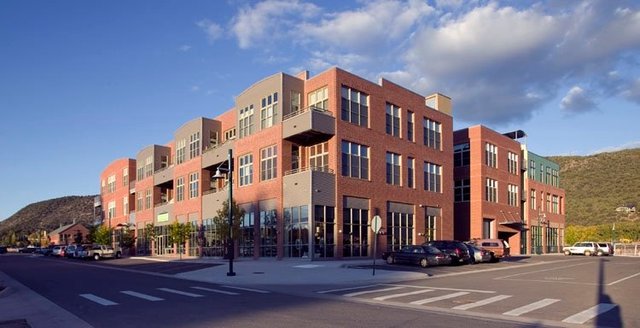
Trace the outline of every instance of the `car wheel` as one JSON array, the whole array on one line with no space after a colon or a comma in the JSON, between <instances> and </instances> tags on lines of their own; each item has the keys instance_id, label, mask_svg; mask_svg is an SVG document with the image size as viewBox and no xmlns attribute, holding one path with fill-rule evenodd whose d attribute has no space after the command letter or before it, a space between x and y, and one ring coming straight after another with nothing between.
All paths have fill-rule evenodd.
<instances>
[{"instance_id":1,"label":"car wheel","mask_svg":"<svg viewBox=\"0 0 640 328\"><path fill-rule=\"evenodd\" d=\"M592 252L588 250L587 249L584 253L585 256L591 256L592 254Z\"/></svg>"},{"instance_id":2,"label":"car wheel","mask_svg":"<svg viewBox=\"0 0 640 328\"><path fill-rule=\"evenodd\" d=\"M118 252L116 254L116 259L117 259L121 258L121 254L122 253Z\"/></svg>"},{"instance_id":3,"label":"car wheel","mask_svg":"<svg viewBox=\"0 0 640 328\"><path fill-rule=\"evenodd\" d=\"M571 252L567 250L565 251L564 252L565 257L566 256L570 256L571 254Z\"/></svg>"},{"instance_id":4,"label":"car wheel","mask_svg":"<svg viewBox=\"0 0 640 328\"><path fill-rule=\"evenodd\" d=\"M605 254L601 251L598 251L596 254L596 256L602 256Z\"/></svg>"},{"instance_id":5,"label":"car wheel","mask_svg":"<svg viewBox=\"0 0 640 328\"><path fill-rule=\"evenodd\" d=\"M95 258L93 259L97 261L100 260L100 255L98 254L94 254L93 258Z\"/></svg>"},{"instance_id":6,"label":"car wheel","mask_svg":"<svg viewBox=\"0 0 640 328\"><path fill-rule=\"evenodd\" d=\"M420 261L420 265L423 269L424 268L428 267L428 260L426 258L422 258Z\"/></svg>"},{"instance_id":7,"label":"car wheel","mask_svg":"<svg viewBox=\"0 0 640 328\"><path fill-rule=\"evenodd\" d=\"M391 255L389 255L386 260L387 264L394 264L395 262L395 260L393 256Z\"/></svg>"}]
</instances>

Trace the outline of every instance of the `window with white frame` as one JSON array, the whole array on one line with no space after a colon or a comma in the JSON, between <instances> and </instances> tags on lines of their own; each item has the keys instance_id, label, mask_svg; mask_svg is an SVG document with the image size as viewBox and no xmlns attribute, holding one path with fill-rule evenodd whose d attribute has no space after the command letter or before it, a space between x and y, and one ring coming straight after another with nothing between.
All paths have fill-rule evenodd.
<instances>
[{"instance_id":1,"label":"window with white frame","mask_svg":"<svg viewBox=\"0 0 640 328\"><path fill-rule=\"evenodd\" d=\"M189 158L191 159L195 158L200 155L200 133L199 131L190 135L190 140L189 144L190 156Z\"/></svg>"},{"instance_id":2,"label":"window with white frame","mask_svg":"<svg viewBox=\"0 0 640 328\"><path fill-rule=\"evenodd\" d=\"M397 106L386 102L386 133L396 137L400 137L400 113L401 109Z\"/></svg>"},{"instance_id":3,"label":"window with white frame","mask_svg":"<svg viewBox=\"0 0 640 328\"><path fill-rule=\"evenodd\" d=\"M247 154L239 157L239 186L243 186L252 184L253 172L253 158L252 154Z\"/></svg>"},{"instance_id":4,"label":"window with white frame","mask_svg":"<svg viewBox=\"0 0 640 328\"><path fill-rule=\"evenodd\" d=\"M199 197L199 172L194 172L190 174L189 175L189 197L190 199Z\"/></svg>"},{"instance_id":5,"label":"window with white frame","mask_svg":"<svg viewBox=\"0 0 640 328\"><path fill-rule=\"evenodd\" d=\"M529 178L531 179L535 179L536 175L536 163L534 160L530 160L529 165Z\"/></svg>"},{"instance_id":6,"label":"window with white frame","mask_svg":"<svg viewBox=\"0 0 640 328\"><path fill-rule=\"evenodd\" d=\"M454 167L459 167L466 166L470 165L470 147L469 143L465 143L463 144L459 144L454 146Z\"/></svg>"},{"instance_id":7,"label":"window with white frame","mask_svg":"<svg viewBox=\"0 0 640 328\"><path fill-rule=\"evenodd\" d=\"M552 211L551 202L551 194L549 193L547 193L546 202L546 210L547 212L551 212Z\"/></svg>"},{"instance_id":8,"label":"window with white frame","mask_svg":"<svg viewBox=\"0 0 640 328\"><path fill-rule=\"evenodd\" d=\"M129 196L124 196L123 199L123 215L125 215L125 216L129 214Z\"/></svg>"},{"instance_id":9,"label":"window with white frame","mask_svg":"<svg viewBox=\"0 0 640 328\"><path fill-rule=\"evenodd\" d=\"M518 206L518 186L510 184L508 186L508 205L513 206Z\"/></svg>"},{"instance_id":10,"label":"window with white frame","mask_svg":"<svg viewBox=\"0 0 640 328\"><path fill-rule=\"evenodd\" d=\"M498 147L490 143L486 143L485 146L485 164L488 166L496 168L497 166Z\"/></svg>"},{"instance_id":11,"label":"window with white frame","mask_svg":"<svg viewBox=\"0 0 640 328\"><path fill-rule=\"evenodd\" d=\"M427 118L423 118L423 144L428 147L433 149L440 150L441 148L441 136L442 130L441 123L432 120Z\"/></svg>"},{"instance_id":12,"label":"window with white frame","mask_svg":"<svg viewBox=\"0 0 640 328\"><path fill-rule=\"evenodd\" d=\"M415 140L414 131L415 125L414 127L415 121L415 116L414 112L408 110L407 115L407 140L412 142Z\"/></svg>"},{"instance_id":13,"label":"window with white frame","mask_svg":"<svg viewBox=\"0 0 640 328\"><path fill-rule=\"evenodd\" d=\"M329 87L325 86L321 88L313 91L308 94L308 106L313 108L322 109L328 109L328 88Z\"/></svg>"},{"instance_id":14,"label":"window with white frame","mask_svg":"<svg viewBox=\"0 0 640 328\"><path fill-rule=\"evenodd\" d=\"M396 185L401 186L401 156L398 154L387 152L386 155L386 180L387 184Z\"/></svg>"},{"instance_id":15,"label":"window with white frame","mask_svg":"<svg viewBox=\"0 0 640 328\"><path fill-rule=\"evenodd\" d=\"M315 170L326 171L328 168L328 142L321 143L308 147L309 157L309 167Z\"/></svg>"},{"instance_id":16,"label":"window with white frame","mask_svg":"<svg viewBox=\"0 0 640 328\"><path fill-rule=\"evenodd\" d=\"M454 181L454 201L457 202L466 202L470 201L470 179L459 179Z\"/></svg>"},{"instance_id":17,"label":"window with white frame","mask_svg":"<svg viewBox=\"0 0 640 328\"><path fill-rule=\"evenodd\" d=\"M408 156L407 165L407 186L410 188L415 188L415 158L409 157Z\"/></svg>"},{"instance_id":18,"label":"window with white frame","mask_svg":"<svg viewBox=\"0 0 640 328\"><path fill-rule=\"evenodd\" d=\"M152 208L152 198L151 189L146 189L145 192L145 209L149 209Z\"/></svg>"},{"instance_id":19,"label":"window with white frame","mask_svg":"<svg viewBox=\"0 0 640 328\"><path fill-rule=\"evenodd\" d=\"M108 219L112 219L115 218L116 208L116 206L115 201L110 201L108 204L108 212L107 217Z\"/></svg>"},{"instance_id":20,"label":"window with white frame","mask_svg":"<svg viewBox=\"0 0 640 328\"><path fill-rule=\"evenodd\" d=\"M552 198L552 213L557 214L559 214L559 198L557 195L553 195Z\"/></svg>"},{"instance_id":21,"label":"window with white frame","mask_svg":"<svg viewBox=\"0 0 640 328\"><path fill-rule=\"evenodd\" d=\"M142 191L136 193L137 197L136 207L136 211L140 211L143 210L143 195Z\"/></svg>"},{"instance_id":22,"label":"window with white frame","mask_svg":"<svg viewBox=\"0 0 640 328\"><path fill-rule=\"evenodd\" d=\"M354 89L342 85L341 92L341 120L348 122L364 127L368 127L369 105L369 96L366 94Z\"/></svg>"},{"instance_id":23,"label":"window with white frame","mask_svg":"<svg viewBox=\"0 0 640 328\"><path fill-rule=\"evenodd\" d=\"M424 190L428 191L437 192L442 192L442 166L428 162L424 162Z\"/></svg>"},{"instance_id":24,"label":"window with white frame","mask_svg":"<svg viewBox=\"0 0 640 328\"><path fill-rule=\"evenodd\" d=\"M260 172L261 176L261 181L269 180L273 179L277 177L277 145L274 145L261 149L260 154L261 152L261 168Z\"/></svg>"},{"instance_id":25,"label":"window with white frame","mask_svg":"<svg viewBox=\"0 0 640 328\"><path fill-rule=\"evenodd\" d=\"M128 187L129 183L129 168L127 167L125 168L124 168L122 173L123 177L123 185L124 187Z\"/></svg>"},{"instance_id":26,"label":"window with white frame","mask_svg":"<svg viewBox=\"0 0 640 328\"><path fill-rule=\"evenodd\" d=\"M242 138L249 135L253 134L254 130L253 116L254 112L254 108L253 104L248 106L241 109L240 108L239 127L239 137Z\"/></svg>"},{"instance_id":27,"label":"window with white frame","mask_svg":"<svg viewBox=\"0 0 640 328\"><path fill-rule=\"evenodd\" d=\"M233 139L237 138L236 137L236 127L229 129L224 132L224 139L225 141Z\"/></svg>"},{"instance_id":28,"label":"window with white frame","mask_svg":"<svg viewBox=\"0 0 640 328\"><path fill-rule=\"evenodd\" d=\"M485 193L485 200L491 202L498 202L497 193L498 185L498 181L494 180L495 179L486 178Z\"/></svg>"},{"instance_id":29,"label":"window with white frame","mask_svg":"<svg viewBox=\"0 0 640 328\"><path fill-rule=\"evenodd\" d=\"M107 191L111 193L116 191L116 176L114 175L112 175L108 177L107 182Z\"/></svg>"},{"instance_id":30,"label":"window with white frame","mask_svg":"<svg viewBox=\"0 0 640 328\"><path fill-rule=\"evenodd\" d=\"M184 177L178 177L176 180L176 201L178 201L179 202L184 200L185 199L184 190Z\"/></svg>"},{"instance_id":31,"label":"window with white frame","mask_svg":"<svg viewBox=\"0 0 640 328\"><path fill-rule=\"evenodd\" d=\"M512 152L508 152L508 172L517 175L518 173L518 155Z\"/></svg>"},{"instance_id":32,"label":"window with white frame","mask_svg":"<svg viewBox=\"0 0 640 328\"><path fill-rule=\"evenodd\" d=\"M278 93L276 92L261 99L261 129L265 129L270 127L275 124L275 118L277 114L278 108Z\"/></svg>"},{"instance_id":33,"label":"window with white frame","mask_svg":"<svg viewBox=\"0 0 640 328\"><path fill-rule=\"evenodd\" d=\"M341 151L342 155L341 166L342 175L345 176L367 180L369 178L368 174L369 170L369 147L355 143L346 141L342 141L342 147Z\"/></svg>"},{"instance_id":34,"label":"window with white frame","mask_svg":"<svg viewBox=\"0 0 640 328\"><path fill-rule=\"evenodd\" d=\"M142 165L138 166L137 167L137 173L136 180L139 181L143 180L144 178L144 166Z\"/></svg>"},{"instance_id":35,"label":"window with white frame","mask_svg":"<svg viewBox=\"0 0 640 328\"><path fill-rule=\"evenodd\" d=\"M536 190L535 189L531 189L530 196L530 208L535 210L536 208L537 210L536 192Z\"/></svg>"},{"instance_id":36,"label":"window with white frame","mask_svg":"<svg viewBox=\"0 0 640 328\"><path fill-rule=\"evenodd\" d=\"M558 171L554 169L552 171L552 185L556 187L559 187L559 178Z\"/></svg>"},{"instance_id":37,"label":"window with white frame","mask_svg":"<svg viewBox=\"0 0 640 328\"><path fill-rule=\"evenodd\" d=\"M291 102L290 113L295 113L299 111L300 110L301 102L301 96L300 92L295 91L291 91Z\"/></svg>"},{"instance_id":38,"label":"window with white frame","mask_svg":"<svg viewBox=\"0 0 640 328\"><path fill-rule=\"evenodd\" d=\"M185 161L186 147L186 139L183 139L176 141L176 162L177 164L181 164Z\"/></svg>"},{"instance_id":39,"label":"window with white frame","mask_svg":"<svg viewBox=\"0 0 640 328\"><path fill-rule=\"evenodd\" d=\"M153 157L150 156L145 159L145 177L150 177L152 176L154 171L153 164Z\"/></svg>"}]
</instances>

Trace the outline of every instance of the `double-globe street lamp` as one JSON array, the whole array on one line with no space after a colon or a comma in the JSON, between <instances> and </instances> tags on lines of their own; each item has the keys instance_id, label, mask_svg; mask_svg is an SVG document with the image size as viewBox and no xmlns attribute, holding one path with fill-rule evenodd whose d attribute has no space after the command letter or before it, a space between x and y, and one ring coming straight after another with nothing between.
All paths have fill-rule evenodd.
<instances>
[{"instance_id":1,"label":"double-globe street lamp","mask_svg":"<svg viewBox=\"0 0 640 328\"><path fill-rule=\"evenodd\" d=\"M227 174L228 188L228 209L229 241L228 247L229 265L229 271L227 272L227 276L234 276L236 275L233 269L234 250L233 229L233 208L232 204L233 196L233 184L232 180L233 172L233 153L231 148L228 151L227 165L227 169L222 168L222 170L225 170ZM222 179L226 178L222 175L220 167L217 167L215 175L211 178L216 179Z\"/></svg>"}]
</instances>

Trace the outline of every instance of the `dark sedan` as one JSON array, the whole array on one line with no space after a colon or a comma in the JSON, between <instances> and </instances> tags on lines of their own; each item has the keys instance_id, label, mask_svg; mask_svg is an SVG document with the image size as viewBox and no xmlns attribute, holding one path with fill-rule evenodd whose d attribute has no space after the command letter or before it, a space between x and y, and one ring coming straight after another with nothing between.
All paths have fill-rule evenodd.
<instances>
[{"instance_id":1,"label":"dark sedan","mask_svg":"<svg viewBox=\"0 0 640 328\"><path fill-rule=\"evenodd\" d=\"M451 258L440 250L434 247L426 245L412 245L401 248L399 251L386 254L386 261L388 264L399 263L405 263L418 264L424 268L430 266L450 264L451 262Z\"/></svg>"}]
</instances>

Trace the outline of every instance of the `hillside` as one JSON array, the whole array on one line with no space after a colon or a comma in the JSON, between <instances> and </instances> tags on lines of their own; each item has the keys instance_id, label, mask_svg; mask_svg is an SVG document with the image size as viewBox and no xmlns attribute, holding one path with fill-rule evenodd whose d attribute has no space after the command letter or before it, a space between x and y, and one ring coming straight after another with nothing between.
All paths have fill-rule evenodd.
<instances>
[{"instance_id":1,"label":"hillside","mask_svg":"<svg viewBox=\"0 0 640 328\"><path fill-rule=\"evenodd\" d=\"M638 213L632 213L628 214L614 211L620 206L634 205L640 210L640 149L632 149L614 152L604 153L587 156L565 156L549 157L561 166L560 181L561 186L566 192L567 225L591 225L621 221L634 221L639 219Z\"/></svg>"},{"instance_id":2,"label":"hillside","mask_svg":"<svg viewBox=\"0 0 640 328\"><path fill-rule=\"evenodd\" d=\"M62 225L73 223L74 218L78 222L83 223L87 225L93 222L93 206L94 196L68 196L34 203L26 206L5 220L0 223L0 238L9 233L14 232L18 235L27 235L38 230L52 231Z\"/></svg>"}]
</instances>

